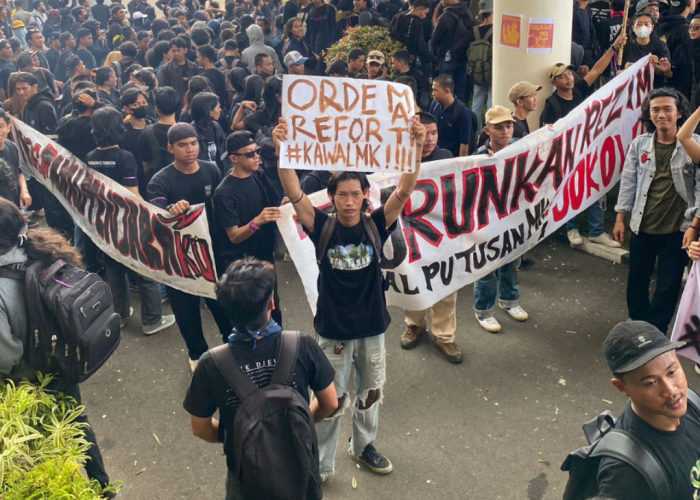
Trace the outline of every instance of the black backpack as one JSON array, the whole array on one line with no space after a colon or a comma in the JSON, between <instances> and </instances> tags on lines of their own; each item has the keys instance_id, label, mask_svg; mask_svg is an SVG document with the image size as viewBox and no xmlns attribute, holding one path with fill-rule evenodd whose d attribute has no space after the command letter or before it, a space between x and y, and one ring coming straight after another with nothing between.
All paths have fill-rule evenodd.
<instances>
[{"instance_id":1,"label":"black backpack","mask_svg":"<svg viewBox=\"0 0 700 500\"><path fill-rule=\"evenodd\" d=\"M570 453L562 465L560 470L569 472L569 478L562 500L584 500L599 495L597 478L600 462L603 457L612 457L633 467L646 481L652 492L654 500L672 500L670 484L662 467L652 453L632 435L622 430L614 429L617 420L609 410L584 425L583 430L589 445ZM700 411L700 397L688 388L687 395L688 402Z\"/></svg>"},{"instance_id":2,"label":"black backpack","mask_svg":"<svg viewBox=\"0 0 700 500\"><path fill-rule=\"evenodd\" d=\"M117 348L120 340L120 318L113 308L111 292L107 284L97 275L60 260L47 267L40 261L0 268L0 277L23 281L30 336L25 346L25 357L32 368L41 372L57 374L63 382L80 383L86 380L102 366Z\"/></svg>"},{"instance_id":3,"label":"black backpack","mask_svg":"<svg viewBox=\"0 0 700 500\"><path fill-rule=\"evenodd\" d=\"M323 497L319 472L319 452L314 420L307 403L298 391L290 386L297 358L300 340L299 332L282 331L278 359L270 384L259 389L240 368L228 345L223 345L209 351L218 370L242 402L236 412L233 427L234 463L234 473L240 482L242 495L245 500L279 500L284 499L307 500L319 500Z\"/></svg>"},{"instance_id":4,"label":"black backpack","mask_svg":"<svg viewBox=\"0 0 700 500\"><path fill-rule=\"evenodd\" d=\"M321 230L319 241L316 250L317 263L320 265L323 257L328 249L329 244L337 223L337 213L330 213ZM381 241L378 229L374 221L369 214L362 214L361 219L363 226L369 237L374 251L378 258L378 261L381 261L383 247Z\"/></svg>"}]
</instances>

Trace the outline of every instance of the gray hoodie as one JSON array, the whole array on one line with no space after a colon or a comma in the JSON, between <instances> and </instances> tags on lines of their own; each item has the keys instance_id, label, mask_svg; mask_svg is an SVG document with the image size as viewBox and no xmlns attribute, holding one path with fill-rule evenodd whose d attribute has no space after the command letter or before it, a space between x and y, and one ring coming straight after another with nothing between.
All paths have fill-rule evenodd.
<instances>
[{"instance_id":1,"label":"gray hoodie","mask_svg":"<svg viewBox=\"0 0 700 500\"><path fill-rule=\"evenodd\" d=\"M246 33L249 39L250 43L249 47L244 50L241 55L241 60L247 64L251 71L255 68L255 57L259 54L263 53L268 55L272 58L275 69L278 74L282 74L284 70L274 49L264 44L264 35L261 27L255 24L253 24L246 29Z\"/></svg>"},{"instance_id":2,"label":"gray hoodie","mask_svg":"<svg viewBox=\"0 0 700 500\"><path fill-rule=\"evenodd\" d=\"M24 351L24 344L28 339L28 328L26 304L24 297L24 284L18 280L0 277L0 379L10 377L17 380L25 376L30 376L32 372L28 368L24 362L21 363ZM24 262L28 259L24 248L15 247L11 250L0 256L0 267Z\"/></svg>"}]
</instances>

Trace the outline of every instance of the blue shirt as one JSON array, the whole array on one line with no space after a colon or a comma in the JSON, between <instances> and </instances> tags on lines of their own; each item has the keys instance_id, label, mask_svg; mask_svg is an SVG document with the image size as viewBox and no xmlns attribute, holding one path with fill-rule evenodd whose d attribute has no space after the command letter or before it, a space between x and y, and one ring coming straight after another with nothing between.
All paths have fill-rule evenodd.
<instances>
[{"instance_id":1,"label":"blue shirt","mask_svg":"<svg viewBox=\"0 0 700 500\"><path fill-rule=\"evenodd\" d=\"M454 157L460 157L460 144L470 145L474 136L472 113L466 105L455 99L454 103L446 109L436 101L431 102L430 113L436 118L438 126L438 146L451 152ZM456 106L462 107L456 114Z\"/></svg>"}]
</instances>

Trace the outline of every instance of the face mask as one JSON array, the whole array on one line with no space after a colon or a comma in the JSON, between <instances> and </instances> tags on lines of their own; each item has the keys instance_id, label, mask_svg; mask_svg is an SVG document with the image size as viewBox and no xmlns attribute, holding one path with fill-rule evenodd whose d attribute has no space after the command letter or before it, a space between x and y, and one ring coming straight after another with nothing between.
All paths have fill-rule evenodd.
<instances>
[{"instance_id":1,"label":"face mask","mask_svg":"<svg viewBox=\"0 0 700 500\"><path fill-rule=\"evenodd\" d=\"M132 116L137 119L144 119L147 115L147 108L146 106L142 106L131 110L132 112Z\"/></svg>"},{"instance_id":2,"label":"face mask","mask_svg":"<svg viewBox=\"0 0 700 500\"><path fill-rule=\"evenodd\" d=\"M650 37L652 31L651 27L641 26L634 30L636 36L639 38L645 39Z\"/></svg>"}]
</instances>

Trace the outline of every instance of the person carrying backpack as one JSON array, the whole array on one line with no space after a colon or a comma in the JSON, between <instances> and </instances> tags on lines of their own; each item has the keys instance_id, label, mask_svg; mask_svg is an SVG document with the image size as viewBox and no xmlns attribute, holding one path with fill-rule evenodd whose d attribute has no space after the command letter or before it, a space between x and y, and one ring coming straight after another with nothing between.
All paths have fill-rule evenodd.
<instances>
[{"instance_id":1,"label":"person carrying backpack","mask_svg":"<svg viewBox=\"0 0 700 500\"><path fill-rule=\"evenodd\" d=\"M364 174L351 171L337 171L329 181L327 191L335 212L329 215L315 207L301 189L297 173L290 169L278 169L282 185L304 229L315 246L319 269L317 310L314 320L318 343L336 371L335 384L339 399L338 411L318 425L321 479L325 482L335 471L335 454L340 434L342 414L350 408L349 384L354 370L356 399L352 405L352 436L347 450L350 456L377 474L390 474L393 469L392 463L375 448L379 417L379 407L383 399L386 379L386 360L385 333L391 321L386 305L383 277L380 266L383 246L397 225L397 220L413 190L420 170L421 153L426 137L425 127L414 116L411 140L415 140L416 154L415 172L401 174L398 186L385 203L368 214L369 182ZM272 135L278 155L282 142L288 139L288 127L285 118L281 118Z\"/></svg>"},{"instance_id":2,"label":"person carrying backpack","mask_svg":"<svg viewBox=\"0 0 700 500\"><path fill-rule=\"evenodd\" d=\"M30 349L30 335L31 329L38 317L51 314L37 308L42 306L39 300L27 301L27 274L33 271L30 263L38 263L38 267L53 269L57 263L64 263L64 269L82 265L82 256L60 232L49 228L28 229L23 214L11 201L0 197L0 382L8 379L18 382L24 378L33 381L37 380L35 359L30 360ZM87 452L89 459L84 466L89 478L97 480L103 488L110 483L93 430L90 426L85 411L76 420L87 425L84 430L86 441L91 445ZM60 392L75 399L77 405L82 404L78 382L59 376L48 385L48 389ZM119 318L111 309L111 318L115 331L114 339L119 337ZM114 498L114 493L104 492L104 498ZM40 371L44 373L55 373L47 367ZM31 284L32 288L38 285L35 279ZM109 308L103 308L108 315ZM105 285L102 291L108 292ZM64 287L63 291L70 290Z\"/></svg>"},{"instance_id":3,"label":"person carrying backpack","mask_svg":"<svg viewBox=\"0 0 700 500\"><path fill-rule=\"evenodd\" d=\"M477 119L477 130L481 131L483 124L483 117L485 110L492 108L492 67L493 57L492 53L493 35L493 0L479 0L479 14L483 19L482 24L474 27L468 35L467 63L466 71L474 86L474 90L471 108Z\"/></svg>"},{"instance_id":4,"label":"person carrying backpack","mask_svg":"<svg viewBox=\"0 0 700 500\"><path fill-rule=\"evenodd\" d=\"M469 102L470 95L467 91L467 77L466 73L467 55L464 43L474 23L472 15L467 3L456 0L443 0L444 10L438 19L432 34L432 48L440 64L439 75L450 74L455 81L455 96L463 102Z\"/></svg>"},{"instance_id":5,"label":"person carrying backpack","mask_svg":"<svg viewBox=\"0 0 700 500\"><path fill-rule=\"evenodd\" d=\"M583 427L592 445L573 452L561 467L570 474L563 500L582 500L597 495L618 500L675 500L696 498L698 494L697 483L695 479L700 458L700 399L688 386L685 374L675 350L683 346L684 342L671 342L653 325L640 321L618 323L611 331L603 344L603 355L613 375L612 385L630 400L617 421L607 412Z\"/></svg>"},{"instance_id":6,"label":"person carrying backpack","mask_svg":"<svg viewBox=\"0 0 700 500\"><path fill-rule=\"evenodd\" d=\"M225 500L315 500L321 498L318 446L314 424L331 415L337 409L337 395L333 383L335 372L323 352L311 337L297 332L286 332L270 317L274 308L275 272L271 264L248 257L231 264L217 285L217 302L227 313L234 327L227 343L204 354L197 365L184 401L184 408L191 416L191 427L194 435L208 442L223 443L228 469ZM309 388L315 395L309 402ZM220 419L212 418L218 409Z\"/></svg>"}]
</instances>

